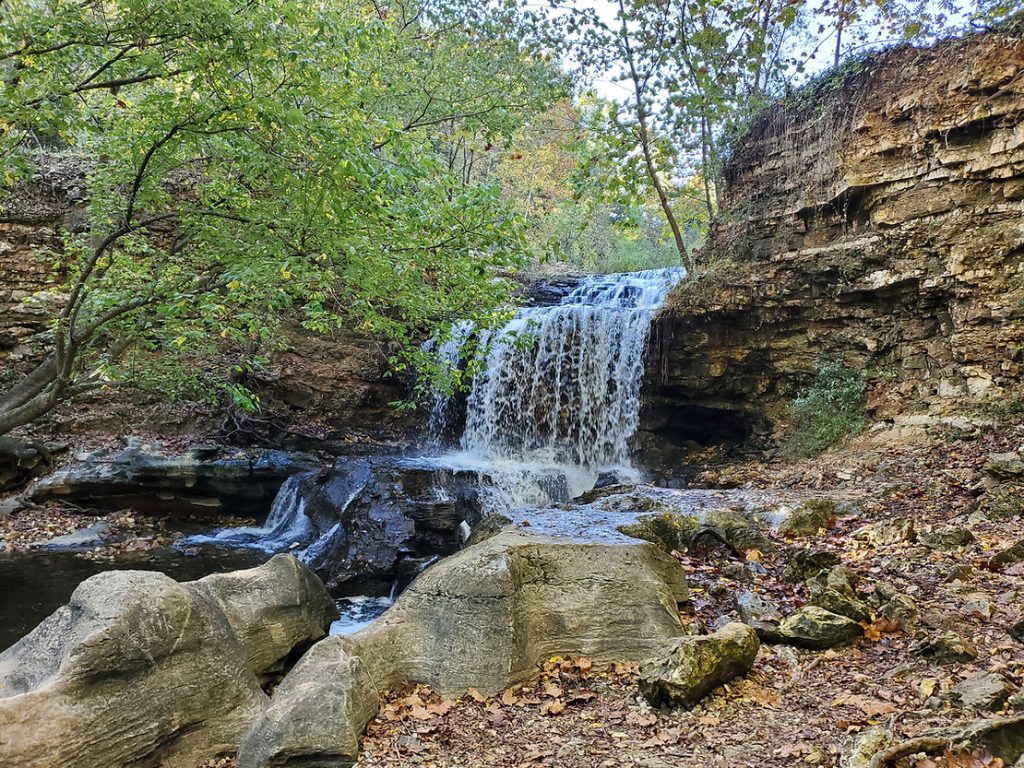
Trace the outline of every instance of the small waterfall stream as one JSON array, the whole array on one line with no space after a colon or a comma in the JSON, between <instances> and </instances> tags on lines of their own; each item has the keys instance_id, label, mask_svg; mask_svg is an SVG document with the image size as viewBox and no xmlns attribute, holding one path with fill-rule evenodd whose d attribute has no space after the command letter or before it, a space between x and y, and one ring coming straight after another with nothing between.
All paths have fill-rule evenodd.
<instances>
[{"instance_id":1,"label":"small waterfall stream","mask_svg":"<svg viewBox=\"0 0 1024 768\"><path fill-rule=\"evenodd\" d=\"M477 334L475 374L467 400L465 423L457 445L439 446L433 455L393 458L386 464L353 462L335 470L329 483L316 472L295 475L282 486L264 526L229 529L187 539L181 546L207 544L291 553L316 569L332 567L337 553L355 547L343 522L350 511L370 510L374 530L395 513L389 509L420 505L424 509L474 509L477 516L527 507L546 507L575 497L592 488L604 472L623 480L640 479L629 457L629 442L639 423L645 351L653 317L674 285L686 275L681 268L585 277L557 304L520 308L504 327ZM395 595L385 598L343 598L343 618L332 631L353 632L386 608ZM462 362L465 343L478 331L464 322L433 352L440 363L455 366ZM437 393L431 404L429 430L435 437L446 432L455 409L449 397ZM409 487L402 473L425 474L433 479L426 487ZM330 496L331 515L323 514L323 501L310 502L310 493Z\"/></svg>"},{"instance_id":2,"label":"small waterfall stream","mask_svg":"<svg viewBox=\"0 0 1024 768\"><path fill-rule=\"evenodd\" d=\"M522 476L557 471L566 477L570 497L589 489L600 473L612 471L630 478L636 474L629 458L629 441L638 426L645 351L653 316L671 289L686 273L679 268L585 277L558 305L520 308L506 326L480 334L477 370L467 402L466 421L457 452L449 459L469 464L475 463L508 474L507 494L514 503L537 503L531 482L522 483ZM460 342L474 331L464 323L437 352L441 361L456 361ZM431 406L431 432L440 435L450 406L444 398L437 396Z\"/></svg>"}]
</instances>

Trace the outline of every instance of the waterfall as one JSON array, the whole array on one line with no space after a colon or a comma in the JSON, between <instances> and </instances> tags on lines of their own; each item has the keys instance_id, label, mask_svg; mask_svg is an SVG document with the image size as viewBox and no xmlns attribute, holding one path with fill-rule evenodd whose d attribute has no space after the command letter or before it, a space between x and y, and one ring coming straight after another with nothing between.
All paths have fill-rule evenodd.
<instances>
[{"instance_id":1,"label":"waterfall","mask_svg":"<svg viewBox=\"0 0 1024 768\"><path fill-rule=\"evenodd\" d=\"M521 308L503 328L479 333L475 377L468 397L466 421L459 445L463 462L471 458L495 469L560 468L567 475L572 492L602 471L632 472L628 444L638 425L645 350L653 315L686 272L678 268L586 277L555 306ZM436 398L431 410L431 433L437 434L448 406L443 398ZM441 348L455 362L457 340L466 338L470 331L462 325Z\"/></svg>"}]
</instances>

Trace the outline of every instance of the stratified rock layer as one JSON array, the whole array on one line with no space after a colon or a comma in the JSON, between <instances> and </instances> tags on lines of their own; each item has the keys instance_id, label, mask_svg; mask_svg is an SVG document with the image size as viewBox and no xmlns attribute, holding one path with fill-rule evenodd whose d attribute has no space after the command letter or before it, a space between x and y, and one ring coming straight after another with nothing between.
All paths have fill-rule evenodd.
<instances>
[{"instance_id":1,"label":"stratified rock layer","mask_svg":"<svg viewBox=\"0 0 1024 768\"><path fill-rule=\"evenodd\" d=\"M873 394L870 404L882 418L925 396L984 395L1019 386L1024 367L1024 121L1024 32L1018 27L951 41L926 50L905 47L874 56L766 113L741 140L725 170L721 217L705 256L723 263L676 293L656 327L649 377L649 405L642 428L652 433L706 441L733 436L737 420L757 427L812 381L820 354L842 358L850 366L884 373L889 384Z\"/></svg>"}]
</instances>

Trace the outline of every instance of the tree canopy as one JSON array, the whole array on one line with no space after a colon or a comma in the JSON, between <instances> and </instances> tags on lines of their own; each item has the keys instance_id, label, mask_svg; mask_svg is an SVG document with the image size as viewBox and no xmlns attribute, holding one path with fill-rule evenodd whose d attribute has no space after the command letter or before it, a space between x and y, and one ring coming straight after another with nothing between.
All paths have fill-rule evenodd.
<instances>
[{"instance_id":1,"label":"tree canopy","mask_svg":"<svg viewBox=\"0 0 1024 768\"><path fill-rule=\"evenodd\" d=\"M462 316L486 322L508 293L501 272L519 264L525 251L518 219L494 182L472 180L454 171L447 159L453 142L470 133L497 143L564 90L564 75L516 31L514 15L496 13L470 26L458 9L349 2L198 0L13 0L2 7L2 150L8 187L35 172L53 153L75 153L88 165L87 212L67 237L60 259L66 296L51 329L51 349L42 363L0 398L0 434L32 420L75 393L129 377L156 376L160 385L210 386L203 376L187 375L187 356L219 349L233 365L253 365L277 341L281 316L294 312L310 330L354 329L406 344L436 324ZM160 381L159 367L178 366L177 375Z\"/></svg>"}]
</instances>

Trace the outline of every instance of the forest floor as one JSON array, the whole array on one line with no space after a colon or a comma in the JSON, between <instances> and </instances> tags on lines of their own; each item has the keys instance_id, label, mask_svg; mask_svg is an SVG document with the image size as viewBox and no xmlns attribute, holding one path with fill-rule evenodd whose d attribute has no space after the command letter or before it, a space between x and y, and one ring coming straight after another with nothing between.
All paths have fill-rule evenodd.
<instances>
[{"instance_id":1,"label":"forest floor","mask_svg":"<svg viewBox=\"0 0 1024 768\"><path fill-rule=\"evenodd\" d=\"M867 436L825 457L788 464L750 461L703 475L708 485L804 490L858 500L854 513L833 520L825 534L781 540L780 555L755 555L761 568L736 569L736 557L723 549L679 558L688 575L692 596L681 617L695 634L736 618L731 596L745 588L768 596L786 612L806 600L805 586L784 580L784 546L794 544L829 550L858 575L862 593L888 581L920 611L920 622L905 628L883 618L867 625L864 638L853 645L820 652L782 645L763 645L751 674L719 689L691 711L655 711L640 696L634 667L625 664L609 672L594 672L587 659L550 663L538 684L512 689L493 701L473 694L449 702L422 688L393 692L367 732L359 765L369 768L415 765L449 768L557 766L561 768L756 766L838 766L860 733L896 742L937 729L1024 710L1024 636L1014 640L1010 628L1024 617L1024 564L995 568L990 559L1024 537L1021 511L983 492L979 482L990 455L1021 448L1024 430L1018 420L995 429L889 430ZM967 754L910 758L900 766L1000 766L982 750ZM933 527L969 530L975 540L951 550L924 546L917 538ZM955 631L967 647L958 659L942 659L942 637ZM892 522L912 520L913 530Z\"/></svg>"}]
</instances>

